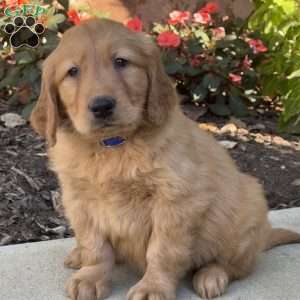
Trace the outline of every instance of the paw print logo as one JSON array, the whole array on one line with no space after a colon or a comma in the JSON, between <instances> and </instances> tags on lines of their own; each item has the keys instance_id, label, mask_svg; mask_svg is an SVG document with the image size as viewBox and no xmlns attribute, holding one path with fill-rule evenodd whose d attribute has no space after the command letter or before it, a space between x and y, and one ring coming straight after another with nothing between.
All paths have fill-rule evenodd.
<instances>
[{"instance_id":1,"label":"paw print logo","mask_svg":"<svg viewBox=\"0 0 300 300\"><path fill-rule=\"evenodd\" d=\"M26 46L32 48L36 48L39 44L39 37L45 30L44 26L40 23L36 23L35 17L30 16L24 17L18 16L14 18L13 23L9 23L4 26L4 30L7 34L11 35L10 40L11 45L15 48L18 48L22 46Z\"/></svg>"}]
</instances>

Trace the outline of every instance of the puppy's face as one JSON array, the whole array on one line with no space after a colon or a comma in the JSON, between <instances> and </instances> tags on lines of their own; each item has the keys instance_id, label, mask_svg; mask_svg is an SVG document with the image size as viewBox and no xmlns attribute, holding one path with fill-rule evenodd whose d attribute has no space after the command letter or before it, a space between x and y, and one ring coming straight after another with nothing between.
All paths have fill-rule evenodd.
<instances>
[{"instance_id":1,"label":"puppy's face","mask_svg":"<svg viewBox=\"0 0 300 300\"><path fill-rule=\"evenodd\" d=\"M43 70L42 89L38 104L32 115L31 120L34 128L49 139L55 140L55 130L63 122L60 110L64 110L64 118L68 118L75 130L81 134L89 137L118 135L132 132L147 120L159 125L163 122L174 103L176 97L172 86L166 75L160 62L159 53L150 38L130 31L118 23L106 20L94 20L73 28L66 33L58 47L49 57L46 61Z\"/></svg>"},{"instance_id":2,"label":"puppy's face","mask_svg":"<svg viewBox=\"0 0 300 300\"><path fill-rule=\"evenodd\" d=\"M85 28L81 28L75 32L70 32L62 42L61 47L65 53L61 62L57 67L56 79L60 98L74 126L78 132L86 135L97 132L114 131L135 127L139 124L142 118L148 91L148 81L146 63L147 58L137 38L131 35L122 27L114 27L109 30L105 30L105 26L100 26L99 30L91 33ZM74 34L78 35L78 47L74 41Z\"/></svg>"}]
</instances>

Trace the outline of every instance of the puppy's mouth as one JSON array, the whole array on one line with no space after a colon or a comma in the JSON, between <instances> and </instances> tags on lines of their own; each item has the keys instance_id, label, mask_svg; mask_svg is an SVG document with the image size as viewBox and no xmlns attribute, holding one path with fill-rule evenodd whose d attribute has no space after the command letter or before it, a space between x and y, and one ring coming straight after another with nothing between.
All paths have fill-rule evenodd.
<instances>
[{"instance_id":1,"label":"puppy's mouth","mask_svg":"<svg viewBox=\"0 0 300 300\"><path fill-rule=\"evenodd\" d=\"M91 127L94 129L92 130L97 130L101 129L110 128L118 125L116 121L111 117L106 117L108 118L94 119L91 122Z\"/></svg>"},{"instance_id":2,"label":"puppy's mouth","mask_svg":"<svg viewBox=\"0 0 300 300\"><path fill-rule=\"evenodd\" d=\"M100 128L110 128L116 126L112 123L103 123L105 124L101 124Z\"/></svg>"}]
</instances>

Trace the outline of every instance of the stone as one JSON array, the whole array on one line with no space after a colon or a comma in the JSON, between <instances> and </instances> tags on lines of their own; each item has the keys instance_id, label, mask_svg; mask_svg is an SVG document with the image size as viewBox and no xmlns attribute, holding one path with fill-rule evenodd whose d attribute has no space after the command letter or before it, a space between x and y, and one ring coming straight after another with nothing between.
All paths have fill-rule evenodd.
<instances>
[{"instance_id":1,"label":"stone","mask_svg":"<svg viewBox=\"0 0 300 300\"><path fill-rule=\"evenodd\" d=\"M20 115L13 113L5 113L0 116L0 120L5 123L3 124L8 128L14 128L18 126L21 126L26 124L26 120L21 117Z\"/></svg>"},{"instance_id":2,"label":"stone","mask_svg":"<svg viewBox=\"0 0 300 300\"><path fill-rule=\"evenodd\" d=\"M220 129L220 133L222 134L229 133L232 135L234 135L237 131L237 127L236 125L232 123L229 123L225 125Z\"/></svg>"},{"instance_id":3,"label":"stone","mask_svg":"<svg viewBox=\"0 0 300 300\"><path fill-rule=\"evenodd\" d=\"M248 130L243 128L239 128L237 131L238 135L244 135L242 136L247 135L249 134L249 131Z\"/></svg>"},{"instance_id":4,"label":"stone","mask_svg":"<svg viewBox=\"0 0 300 300\"><path fill-rule=\"evenodd\" d=\"M235 117L230 117L230 118L229 122L235 124L239 129L242 128L240 129L245 129L247 128L247 124L241 120Z\"/></svg>"},{"instance_id":5,"label":"stone","mask_svg":"<svg viewBox=\"0 0 300 300\"><path fill-rule=\"evenodd\" d=\"M199 123L199 125L198 125L200 129L214 133L219 133L220 131L219 129L215 124L211 123Z\"/></svg>"},{"instance_id":6,"label":"stone","mask_svg":"<svg viewBox=\"0 0 300 300\"><path fill-rule=\"evenodd\" d=\"M229 150L235 148L238 143L233 141L225 140L221 141L218 142L224 147L224 148Z\"/></svg>"},{"instance_id":7,"label":"stone","mask_svg":"<svg viewBox=\"0 0 300 300\"><path fill-rule=\"evenodd\" d=\"M264 137L262 134L256 134L255 137L255 141L258 143L264 143L265 142Z\"/></svg>"},{"instance_id":8,"label":"stone","mask_svg":"<svg viewBox=\"0 0 300 300\"><path fill-rule=\"evenodd\" d=\"M290 147L291 145L291 143L279 136L274 136L272 140L272 143L280 146Z\"/></svg>"},{"instance_id":9,"label":"stone","mask_svg":"<svg viewBox=\"0 0 300 300\"><path fill-rule=\"evenodd\" d=\"M297 186L299 186L300 188L300 177L299 179L295 179L292 183L292 185Z\"/></svg>"},{"instance_id":10,"label":"stone","mask_svg":"<svg viewBox=\"0 0 300 300\"><path fill-rule=\"evenodd\" d=\"M248 126L249 131L257 130L258 131L262 131L266 129L266 126L263 124L259 123L257 124Z\"/></svg>"}]
</instances>

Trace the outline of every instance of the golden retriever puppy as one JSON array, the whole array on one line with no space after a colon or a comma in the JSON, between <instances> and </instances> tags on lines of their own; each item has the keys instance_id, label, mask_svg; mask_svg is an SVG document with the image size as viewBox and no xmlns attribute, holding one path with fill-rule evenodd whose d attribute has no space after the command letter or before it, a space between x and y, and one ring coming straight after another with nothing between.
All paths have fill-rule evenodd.
<instances>
[{"instance_id":1,"label":"golden retriever puppy","mask_svg":"<svg viewBox=\"0 0 300 300\"><path fill-rule=\"evenodd\" d=\"M300 235L283 229L272 229L267 219L267 208L262 189L254 178L240 173L227 153L212 137L201 130L181 113L176 92L163 68L158 50L150 38L140 33L131 32L120 24L109 20L92 20L66 31L57 49L46 60L43 71L41 95L31 117L32 126L48 140L51 166L58 176L63 193L63 203L66 215L74 231L78 245L65 260L66 266L80 269L67 281L66 290L72 300L98 300L109 296L112 270L117 261L126 261L142 272L143 277L128 293L127 300L170 300L176 298L176 288L180 279L189 271L195 271L193 283L196 292L203 298L212 298L223 294L230 281L243 277L253 269L258 254L265 249L283 243L300 242Z\"/></svg>"}]
</instances>

